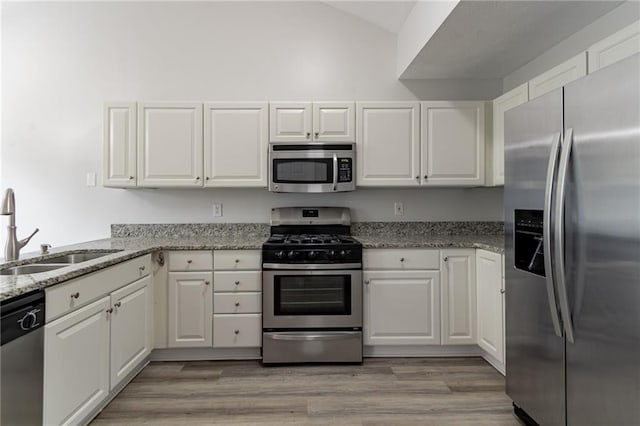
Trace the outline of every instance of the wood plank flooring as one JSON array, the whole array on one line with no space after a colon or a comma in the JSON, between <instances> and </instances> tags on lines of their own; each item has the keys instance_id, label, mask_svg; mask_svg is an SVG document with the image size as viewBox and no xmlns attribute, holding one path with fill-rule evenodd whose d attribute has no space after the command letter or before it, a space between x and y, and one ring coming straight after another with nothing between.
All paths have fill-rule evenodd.
<instances>
[{"instance_id":1,"label":"wood plank flooring","mask_svg":"<svg viewBox=\"0 0 640 426\"><path fill-rule=\"evenodd\" d=\"M93 422L94 426L151 424L158 425L244 425L356 425L367 426L400 425L513 426L522 425L512 413L511 402L504 392L504 378L481 358L369 358L361 365L307 365L264 367L257 361L153 362L142 371L103 411Z\"/></svg>"}]
</instances>

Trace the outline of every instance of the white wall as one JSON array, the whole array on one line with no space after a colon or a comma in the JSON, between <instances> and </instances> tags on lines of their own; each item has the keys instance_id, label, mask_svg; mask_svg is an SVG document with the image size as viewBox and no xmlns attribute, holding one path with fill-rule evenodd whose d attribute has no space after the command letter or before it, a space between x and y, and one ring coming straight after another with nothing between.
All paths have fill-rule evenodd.
<instances>
[{"instance_id":1,"label":"white wall","mask_svg":"<svg viewBox=\"0 0 640 426\"><path fill-rule=\"evenodd\" d=\"M395 79L396 38L391 33L323 4L304 2L268 3L229 3L213 2L175 3L79 2L57 3L2 2L2 186L16 189L18 234L23 236L36 226L42 229L28 248L33 251L41 241L58 245L108 236L110 223L212 222L212 202L223 202L225 222L268 221L269 207L283 205L346 205L353 208L356 220L393 220L393 201L405 201L406 220L502 220L502 189L439 190L361 190L347 194L293 195L270 194L265 190L124 190L85 186L86 172L101 173L101 134L103 102L118 100L411 100L433 94L440 98L465 98L455 81L407 86ZM475 96L486 93L488 98L495 97L495 87L464 87Z\"/></svg>"},{"instance_id":2,"label":"white wall","mask_svg":"<svg viewBox=\"0 0 640 426\"><path fill-rule=\"evenodd\" d=\"M503 80L503 86L504 92L510 90L587 49L592 45L614 33L626 26L640 19L640 0L631 0L620 5L607 14L572 35L517 70L506 76Z\"/></svg>"}]
</instances>

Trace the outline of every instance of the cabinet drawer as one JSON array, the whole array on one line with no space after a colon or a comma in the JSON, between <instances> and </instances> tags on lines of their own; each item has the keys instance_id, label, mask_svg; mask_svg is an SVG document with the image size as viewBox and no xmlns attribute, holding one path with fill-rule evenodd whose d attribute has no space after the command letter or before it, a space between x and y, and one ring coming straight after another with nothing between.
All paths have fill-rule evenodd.
<instances>
[{"instance_id":1,"label":"cabinet drawer","mask_svg":"<svg viewBox=\"0 0 640 426\"><path fill-rule=\"evenodd\" d=\"M367 249L363 251L363 269L368 270L381 269L404 270L431 269L440 269L440 261L439 250L423 249Z\"/></svg>"},{"instance_id":2,"label":"cabinet drawer","mask_svg":"<svg viewBox=\"0 0 640 426\"><path fill-rule=\"evenodd\" d=\"M168 267L169 271L204 271L213 269L213 259L211 251L173 251L169 253L169 262Z\"/></svg>"},{"instance_id":3,"label":"cabinet drawer","mask_svg":"<svg viewBox=\"0 0 640 426\"><path fill-rule=\"evenodd\" d=\"M214 315L213 347L260 347L262 335L262 323L260 314L229 314L227 315Z\"/></svg>"},{"instance_id":4,"label":"cabinet drawer","mask_svg":"<svg viewBox=\"0 0 640 426\"><path fill-rule=\"evenodd\" d=\"M149 275L151 268L151 255L145 255L104 269L82 277L71 280L65 283L46 290L46 321L49 322L53 319L58 317L143 277Z\"/></svg>"},{"instance_id":5,"label":"cabinet drawer","mask_svg":"<svg viewBox=\"0 0 640 426\"><path fill-rule=\"evenodd\" d=\"M258 292L262 290L262 271L232 272L214 272L214 292Z\"/></svg>"},{"instance_id":6,"label":"cabinet drawer","mask_svg":"<svg viewBox=\"0 0 640 426\"><path fill-rule=\"evenodd\" d=\"M261 254L260 250L214 250L214 270L261 270Z\"/></svg>"},{"instance_id":7,"label":"cabinet drawer","mask_svg":"<svg viewBox=\"0 0 640 426\"><path fill-rule=\"evenodd\" d=\"M237 292L239 293L216 293L214 296L214 314L232 314L261 313L262 309L262 298L260 292L244 293Z\"/></svg>"}]
</instances>

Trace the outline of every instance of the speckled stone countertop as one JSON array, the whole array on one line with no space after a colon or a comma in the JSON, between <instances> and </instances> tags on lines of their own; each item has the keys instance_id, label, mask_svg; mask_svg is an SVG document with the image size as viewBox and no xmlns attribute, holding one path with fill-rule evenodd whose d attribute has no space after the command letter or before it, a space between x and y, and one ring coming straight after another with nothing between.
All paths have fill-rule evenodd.
<instances>
[{"instance_id":1,"label":"speckled stone countertop","mask_svg":"<svg viewBox=\"0 0 640 426\"><path fill-rule=\"evenodd\" d=\"M20 260L0 264L0 269L21 265L62 254L92 251L107 251L106 255L99 258L67 266L47 272L19 275L0 275L0 301L55 285L99 270L148 253L161 250L211 250L234 249L260 249L269 232L268 224L232 224L226 227L218 225L210 227L199 224L185 224L184 226L176 225L112 225L112 238L92 241L55 248L48 256L42 256L37 253L25 253ZM372 222L355 224L352 229L354 237L363 243L363 248L480 248L500 253L504 253L504 242L500 222L452 222L380 223Z\"/></svg>"}]
</instances>

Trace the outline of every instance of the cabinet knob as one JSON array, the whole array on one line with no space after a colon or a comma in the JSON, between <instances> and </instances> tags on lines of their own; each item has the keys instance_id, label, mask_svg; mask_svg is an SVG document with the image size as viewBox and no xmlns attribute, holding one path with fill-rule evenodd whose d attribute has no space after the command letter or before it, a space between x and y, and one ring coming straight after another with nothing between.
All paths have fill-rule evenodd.
<instances>
[{"instance_id":1,"label":"cabinet knob","mask_svg":"<svg viewBox=\"0 0 640 426\"><path fill-rule=\"evenodd\" d=\"M73 299L78 299L80 294L79 292L75 292L77 293L73 293L69 296Z\"/></svg>"},{"instance_id":2,"label":"cabinet knob","mask_svg":"<svg viewBox=\"0 0 640 426\"><path fill-rule=\"evenodd\" d=\"M366 280L363 282L367 285L371 284L370 283L370 280Z\"/></svg>"},{"instance_id":3,"label":"cabinet knob","mask_svg":"<svg viewBox=\"0 0 640 426\"><path fill-rule=\"evenodd\" d=\"M106 313L109 314L113 313L113 308L110 308L106 310Z\"/></svg>"},{"instance_id":4,"label":"cabinet knob","mask_svg":"<svg viewBox=\"0 0 640 426\"><path fill-rule=\"evenodd\" d=\"M400 262L404 262L405 260L405 258L400 258Z\"/></svg>"},{"instance_id":5,"label":"cabinet knob","mask_svg":"<svg viewBox=\"0 0 640 426\"><path fill-rule=\"evenodd\" d=\"M116 302L114 305L115 308L118 308L122 306L122 303L120 302Z\"/></svg>"},{"instance_id":6,"label":"cabinet knob","mask_svg":"<svg viewBox=\"0 0 640 426\"><path fill-rule=\"evenodd\" d=\"M134 178L134 176L129 176L129 180L133 180Z\"/></svg>"},{"instance_id":7,"label":"cabinet knob","mask_svg":"<svg viewBox=\"0 0 640 426\"><path fill-rule=\"evenodd\" d=\"M186 263L191 264L192 262L192 260L190 259L186 261L188 262Z\"/></svg>"},{"instance_id":8,"label":"cabinet knob","mask_svg":"<svg viewBox=\"0 0 640 426\"><path fill-rule=\"evenodd\" d=\"M417 177L416 175L416 180L418 180L418 182L420 178L419 174Z\"/></svg>"},{"instance_id":9,"label":"cabinet knob","mask_svg":"<svg viewBox=\"0 0 640 426\"><path fill-rule=\"evenodd\" d=\"M235 259L235 262L236 264L240 262L240 260L239 259Z\"/></svg>"},{"instance_id":10,"label":"cabinet knob","mask_svg":"<svg viewBox=\"0 0 640 426\"><path fill-rule=\"evenodd\" d=\"M139 269L140 271L144 271L146 268L146 266L142 265L144 266L140 266Z\"/></svg>"},{"instance_id":11,"label":"cabinet knob","mask_svg":"<svg viewBox=\"0 0 640 426\"><path fill-rule=\"evenodd\" d=\"M311 133L309 132L306 133L306 138L309 139L311 135Z\"/></svg>"},{"instance_id":12,"label":"cabinet knob","mask_svg":"<svg viewBox=\"0 0 640 426\"><path fill-rule=\"evenodd\" d=\"M446 262L448 261L448 256L446 256L442 259Z\"/></svg>"},{"instance_id":13,"label":"cabinet knob","mask_svg":"<svg viewBox=\"0 0 640 426\"><path fill-rule=\"evenodd\" d=\"M199 181L200 179L199 175L198 177L195 178L196 181Z\"/></svg>"},{"instance_id":14,"label":"cabinet knob","mask_svg":"<svg viewBox=\"0 0 640 426\"><path fill-rule=\"evenodd\" d=\"M427 179L428 177L428 175L424 175L424 179Z\"/></svg>"},{"instance_id":15,"label":"cabinet knob","mask_svg":"<svg viewBox=\"0 0 640 426\"><path fill-rule=\"evenodd\" d=\"M319 132L315 132L315 138L317 139L319 136Z\"/></svg>"},{"instance_id":16,"label":"cabinet knob","mask_svg":"<svg viewBox=\"0 0 640 426\"><path fill-rule=\"evenodd\" d=\"M234 330L234 334L238 335L240 331L238 330Z\"/></svg>"},{"instance_id":17,"label":"cabinet knob","mask_svg":"<svg viewBox=\"0 0 640 426\"><path fill-rule=\"evenodd\" d=\"M501 294L505 294L505 289L501 289L500 292Z\"/></svg>"},{"instance_id":18,"label":"cabinet knob","mask_svg":"<svg viewBox=\"0 0 640 426\"><path fill-rule=\"evenodd\" d=\"M240 283L240 281L235 281L235 285L238 286Z\"/></svg>"},{"instance_id":19,"label":"cabinet knob","mask_svg":"<svg viewBox=\"0 0 640 426\"><path fill-rule=\"evenodd\" d=\"M206 286L210 285L210 280L209 282L208 280L204 282L206 284L204 285L208 285Z\"/></svg>"},{"instance_id":20,"label":"cabinet knob","mask_svg":"<svg viewBox=\"0 0 640 426\"><path fill-rule=\"evenodd\" d=\"M235 302L235 306L238 307L239 307L240 303L239 302Z\"/></svg>"},{"instance_id":21,"label":"cabinet knob","mask_svg":"<svg viewBox=\"0 0 640 426\"><path fill-rule=\"evenodd\" d=\"M210 177L208 176L205 178L208 182L210 179Z\"/></svg>"}]
</instances>

